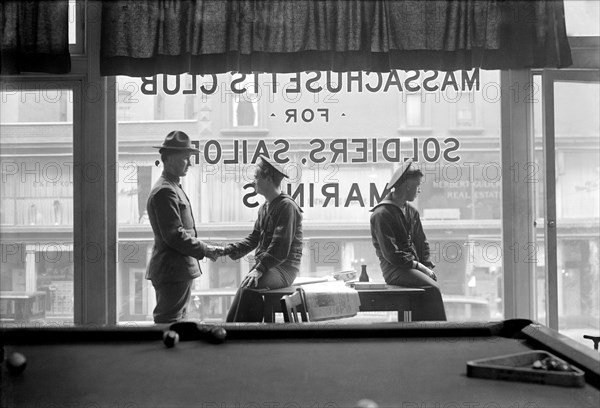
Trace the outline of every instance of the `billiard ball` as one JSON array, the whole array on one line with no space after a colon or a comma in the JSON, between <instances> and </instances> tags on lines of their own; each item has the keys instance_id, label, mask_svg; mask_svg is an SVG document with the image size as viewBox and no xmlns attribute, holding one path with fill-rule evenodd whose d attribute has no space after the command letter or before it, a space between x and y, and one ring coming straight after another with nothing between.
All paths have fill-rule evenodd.
<instances>
[{"instance_id":1,"label":"billiard ball","mask_svg":"<svg viewBox=\"0 0 600 408\"><path fill-rule=\"evenodd\" d=\"M553 371L571 371L571 366L567 363L549 356L541 360L537 360L532 364L532 368L540 370Z\"/></svg>"},{"instance_id":2,"label":"billiard ball","mask_svg":"<svg viewBox=\"0 0 600 408\"><path fill-rule=\"evenodd\" d=\"M214 327L210 329L209 338L209 342L217 344L222 343L226 340L227 334L226 330L222 327Z\"/></svg>"},{"instance_id":3,"label":"billiard ball","mask_svg":"<svg viewBox=\"0 0 600 408\"><path fill-rule=\"evenodd\" d=\"M14 375L18 375L22 373L25 369L27 364L27 360L23 354L17 352L13 352L7 357L6 362L7 368L10 373Z\"/></svg>"},{"instance_id":4,"label":"billiard ball","mask_svg":"<svg viewBox=\"0 0 600 408\"><path fill-rule=\"evenodd\" d=\"M175 346L179 341L179 335L176 331L170 330L168 330L163 333L163 341L164 345L168 348L171 348Z\"/></svg>"},{"instance_id":5,"label":"billiard ball","mask_svg":"<svg viewBox=\"0 0 600 408\"><path fill-rule=\"evenodd\" d=\"M557 367L558 367L559 363L558 361L552 358L549 358L547 362L547 364L548 370L552 371L556 371Z\"/></svg>"}]
</instances>

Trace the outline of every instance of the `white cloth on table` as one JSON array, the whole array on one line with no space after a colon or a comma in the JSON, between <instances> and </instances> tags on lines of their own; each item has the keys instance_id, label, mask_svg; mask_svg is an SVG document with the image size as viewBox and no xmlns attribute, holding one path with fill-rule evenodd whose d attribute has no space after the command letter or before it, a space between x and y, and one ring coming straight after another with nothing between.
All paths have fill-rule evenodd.
<instances>
[{"instance_id":1,"label":"white cloth on table","mask_svg":"<svg viewBox=\"0 0 600 408\"><path fill-rule=\"evenodd\" d=\"M360 304L360 299L356 290L345 285L345 283L340 281L327 282L304 285L297 289L303 293L306 310L309 316L310 321L315 321L342 318L355 316L359 310Z\"/></svg>"}]
</instances>

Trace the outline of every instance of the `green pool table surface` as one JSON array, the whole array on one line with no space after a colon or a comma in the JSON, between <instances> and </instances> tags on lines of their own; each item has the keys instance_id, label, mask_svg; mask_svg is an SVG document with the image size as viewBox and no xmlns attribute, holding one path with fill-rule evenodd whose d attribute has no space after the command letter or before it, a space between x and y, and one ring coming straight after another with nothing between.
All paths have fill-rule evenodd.
<instances>
[{"instance_id":1,"label":"green pool table surface","mask_svg":"<svg viewBox=\"0 0 600 408\"><path fill-rule=\"evenodd\" d=\"M162 342L163 327L127 328L3 329L2 334L5 356L16 350L26 356L28 365L21 375L11 375L2 364L1 407L109 407L114 408L159 407L246 408L322 408L353 407L361 400L368 399L383 407L421 408L504 407L518 408L551 407L600 407L600 363L598 353L540 325L522 319L501 322L479 323L391 323L357 326L339 325L334 322L294 324L224 324L229 339L222 344L212 344L193 332L181 332L181 341L173 348L166 348ZM471 360L500 356L534 349L547 350L586 372L586 384L577 388L467 377L466 363Z\"/></svg>"}]
</instances>

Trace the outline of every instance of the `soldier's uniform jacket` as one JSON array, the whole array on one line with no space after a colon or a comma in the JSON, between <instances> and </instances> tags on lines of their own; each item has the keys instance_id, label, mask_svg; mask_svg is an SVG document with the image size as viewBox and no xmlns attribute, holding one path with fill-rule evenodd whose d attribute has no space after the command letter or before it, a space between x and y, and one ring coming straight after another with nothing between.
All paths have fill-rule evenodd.
<instances>
[{"instance_id":1,"label":"soldier's uniform jacket","mask_svg":"<svg viewBox=\"0 0 600 408\"><path fill-rule=\"evenodd\" d=\"M163 172L151 190L147 203L147 211L154 235L154 242L151 258L147 267L146 278L157 282L168 281L173 282L190 280L200 276L201 272L198 260L204 258L207 249L206 244L200 241L197 237L191 205L187 196L179 184L179 177Z\"/></svg>"}]
</instances>

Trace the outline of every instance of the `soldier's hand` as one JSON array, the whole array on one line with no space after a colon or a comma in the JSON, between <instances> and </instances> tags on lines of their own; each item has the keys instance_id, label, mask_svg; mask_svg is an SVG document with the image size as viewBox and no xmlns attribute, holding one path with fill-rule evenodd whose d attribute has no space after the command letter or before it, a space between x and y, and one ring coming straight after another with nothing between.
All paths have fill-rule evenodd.
<instances>
[{"instance_id":1,"label":"soldier's hand","mask_svg":"<svg viewBox=\"0 0 600 408\"><path fill-rule=\"evenodd\" d=\"M205 254L205 256L213 261L215 261L220 257L224 255L225 251L224 247L220 246L218 246L208 245Z\"/></svg>"}]
</instances>

